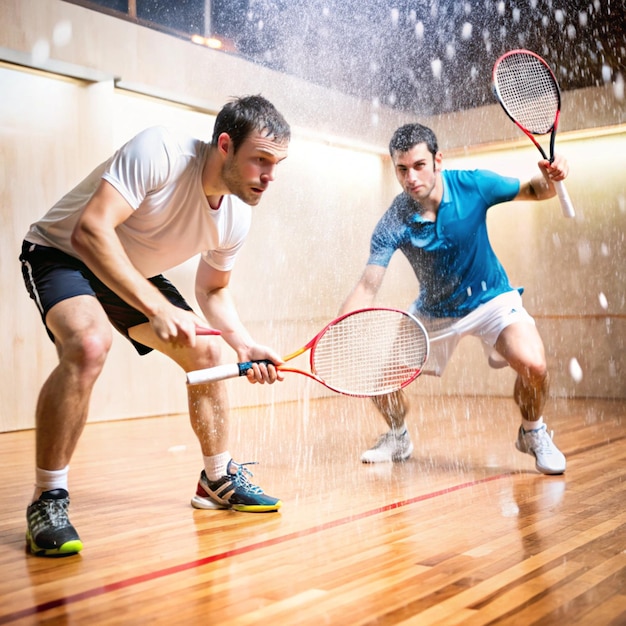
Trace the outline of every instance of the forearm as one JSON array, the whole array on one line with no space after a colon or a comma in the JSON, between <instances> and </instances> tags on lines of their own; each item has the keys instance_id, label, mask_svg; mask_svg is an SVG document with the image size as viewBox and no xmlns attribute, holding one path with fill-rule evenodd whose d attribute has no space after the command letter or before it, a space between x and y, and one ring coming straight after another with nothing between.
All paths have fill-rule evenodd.
<instances>
[{"instance_id":1,"label":"forearm","mask_svg":"<svg viewBox=\"0 0 626 626\"><path fill-rule=\"evenodd\" d=\"M73 234L72 243L75 250L80 254L81 258L99 279L126 302L149 317L153 317L167 302L158 289L143 276L133 265L114 231L91 231L82 227Z\"/></svg>"},{"instance_id":2,"label":"forearm","mask_svg":"<svg viewBox=\"0 0 626 626\"><path fill-rule=\"evenodd\" d=\"M382 282L385 271L385 268L372 265L367 265L360 279L341 306L339 312L339 316L358 309L371 307L374 303Z\"/></svg>"},{"instance_id":3,"label":"forearm","mask_svg":"<svg viewBox=\"0 0 626 626\"><path fill-rule=\"evenodd\" d=\"M547 177L540 173L531 178L529 183L533 195L536 200L546 200L556 196L556 191L552 182Z\"/></svg>"},{"instance_id":4,"label":"forearm","mask_svg":"<svg viewBox=\"0 0 626 626\"><path fill-rule=\"evenodd\" d=\"M341 306L339 312L339 316L358 309L371 307L373 304L375 299L374 294L359 283L348 296Z\"/></svg>"},{"instance_id":5,"label":"forearm","mask_svg":"<svg viewBox=\"0 0 626 626\"><path fill-rule=\"evenodd\" d=\"M519 193L516 199L521 200L546 200L556 196L556 189L554 185L554 181L563 181L567 176L569 169L567 161L559 155L555 155L554 161L551 163L547 160L540 161L538 164L540 172L533 177L527 182L521 185Z\"/></svg>"},{"instance_id":6,"label":"forearm","mask_svg":"<svg viewBox=\"0 0 626 626\"><path fill-rule=\"evenodd\" d=\"M202 289L196 289L196 298L205 317L211 326L221 331L221 336L242 359L246 360L251 347L256 344L241 320L238 313L230 291L227 286L206 291Z\"/></svg>"}]
</instances>

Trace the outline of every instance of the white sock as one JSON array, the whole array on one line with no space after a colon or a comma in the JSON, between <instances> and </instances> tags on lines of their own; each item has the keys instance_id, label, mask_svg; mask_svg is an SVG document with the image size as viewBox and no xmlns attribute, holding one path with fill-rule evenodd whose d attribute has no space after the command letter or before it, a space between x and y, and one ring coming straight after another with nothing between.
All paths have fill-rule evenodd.
<instances>
[{"instance_id":1,"label":"white sock","mask_svg":"<svg viewBox=\"0 0 626 626\"><path fill-rule=\"evenodd\" d=\"M69 465L59 470L45 470L38 467L36 469L36 475L35 488L33 496L33 501L38 499L42 492L58 489L63 489L68 490L68 481Z\"/></svg>"},{"instance_id":2,"label":"white sock","mask_svg":"<svg viewBox=\"0 0 626 626\"><path fill-rule=\"evenodd\" d=\"M205 471L208 479L213 481L218 479L227 474L227 468L228 464L231 459L231 454L227 451L213 456L203 456Z\"/></svg>"},{"instance_id":3,"label":"white sock","mask_svg":"<svg viewBox=\"0 0 626 626\"><path fill-rule=\"evenodd\" d=\"M526 432L540 428L543 423L543 418L541 415L537 420L533 421L522 419L522 429Z\"/></svg>"}]
</instances>

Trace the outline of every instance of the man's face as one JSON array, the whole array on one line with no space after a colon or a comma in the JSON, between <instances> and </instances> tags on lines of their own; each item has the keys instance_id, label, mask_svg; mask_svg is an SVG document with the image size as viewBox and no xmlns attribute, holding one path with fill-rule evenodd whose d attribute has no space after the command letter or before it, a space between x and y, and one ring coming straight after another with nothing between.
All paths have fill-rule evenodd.
<instances>
[{"instance_id":1,"label":"man's face","mask_svg":"<svg viewBox=\"0 0 626 626\"><path fill-rule=\"evenodd\" d=\"M258 131L254 131L240 146L235 154L231 142L222 172L222 177L230 192L238 197L245 203L253 206L259 203L263 193L275 176L275 170L278 163L287 157L288 142L278 142Z\"/></svg>"},{"instance_id":2,"label":"man's face","mask_svg":"<svg viewBox=\"0 0 626 626\"><path fill-rule=\"evenodd\" d=\"M396 152L393 156L396 177L405 192L412 198L418 202L422 202L432 197L435 190L438 178L438 171L441 165L442 155L438 152L434 157L427 147L426 143L419 143L406 152Z\"/></svg>"}]
</instances>

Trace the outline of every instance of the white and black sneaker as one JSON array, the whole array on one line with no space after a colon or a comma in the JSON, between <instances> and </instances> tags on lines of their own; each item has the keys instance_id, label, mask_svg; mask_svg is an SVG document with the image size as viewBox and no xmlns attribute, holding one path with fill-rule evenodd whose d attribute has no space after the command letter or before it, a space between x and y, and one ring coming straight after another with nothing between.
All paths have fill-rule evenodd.
<instances>
[{"instance_id":1,"label":"white and black sneaker","mask_svg":"<svg viewBox=\"0 0 626 626\"><path fill-rule=\"evenodd\" d=\"M413 450L413 445L408 432L406 429L401 433L391 430L381 436L373 447L365 451L361 456L361 462L366 463L401 462L409 458Z\"/></svg>"},{"instance_id":2,"label":"white and black sneaker","mask_svg":"<svg viewBox=\"0 0 626 626\"><path fill-rule=\"evenodd\" d=\"M82 551L83 545L75 529L70 522L68 517L69 495L65 489L55 489L48 491L44 491L37 500L27 507L27 527L26 538L27 546L31 553L37 556L69 556Z\"/></svg>"},{"instance_id":3,"label":"white and black sneaker","mask_svg":"<svg viewBox=\"0 0 626 626\"><path fill-rule=\"evenodd\" d=\"M566 460L564 455L555 445L552 438L553 432L548 432L545 423L536 429L526 431L520 426L516 443L516 448L520 451L534 456L536 460L535 465L538 471L544 474L553 475L564 473L566 468Z\"/></svg>"}]
</instances>

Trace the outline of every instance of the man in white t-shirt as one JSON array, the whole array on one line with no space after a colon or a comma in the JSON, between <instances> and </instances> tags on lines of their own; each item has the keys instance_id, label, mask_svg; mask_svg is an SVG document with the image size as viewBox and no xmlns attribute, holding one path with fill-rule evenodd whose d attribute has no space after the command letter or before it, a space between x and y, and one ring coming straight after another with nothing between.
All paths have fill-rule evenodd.
<instances>
[{"instance_id":1,"label":"man in white t-shirt","mask_svg":"<svg viewBox=\"0 0 626 626\"><path fill-rule=\"evenodd\" d=\"M247 96L227 103L217 116L211 144L160 127L150 128L134 137L51 208L26 234L20 258L26 287L39 309L46 328L58 351L59 363L41 388L36 413L36 481L33 499L27 510L27 544L33 555L60 556L78 553L83 544L69 520L68 467L85 422L93 385L100 374L112 341L111 325L130 340L141 355L156 348L188 371L214 366L219 362L219 339L201 333L208 326L161 273L200 253L195 286L197 302L207 321L235 351L240 361L268 360L278 365L283 362L277 352L255 342L241 322L228 288L235 257L247 235L251 220L251 207L257 205L275 174L277 164L287 156L291 128L273 105L261 96ZM195 508L258 512L277 511L282 504L249 481L250 471L233 461L227 449L228 408L224 383L188 386L190 419L202 450L204 465L192 503ZM273 383L283 377L273 365L256 364L246 375L251 382Z\"/></svg>"}]
</instances>

